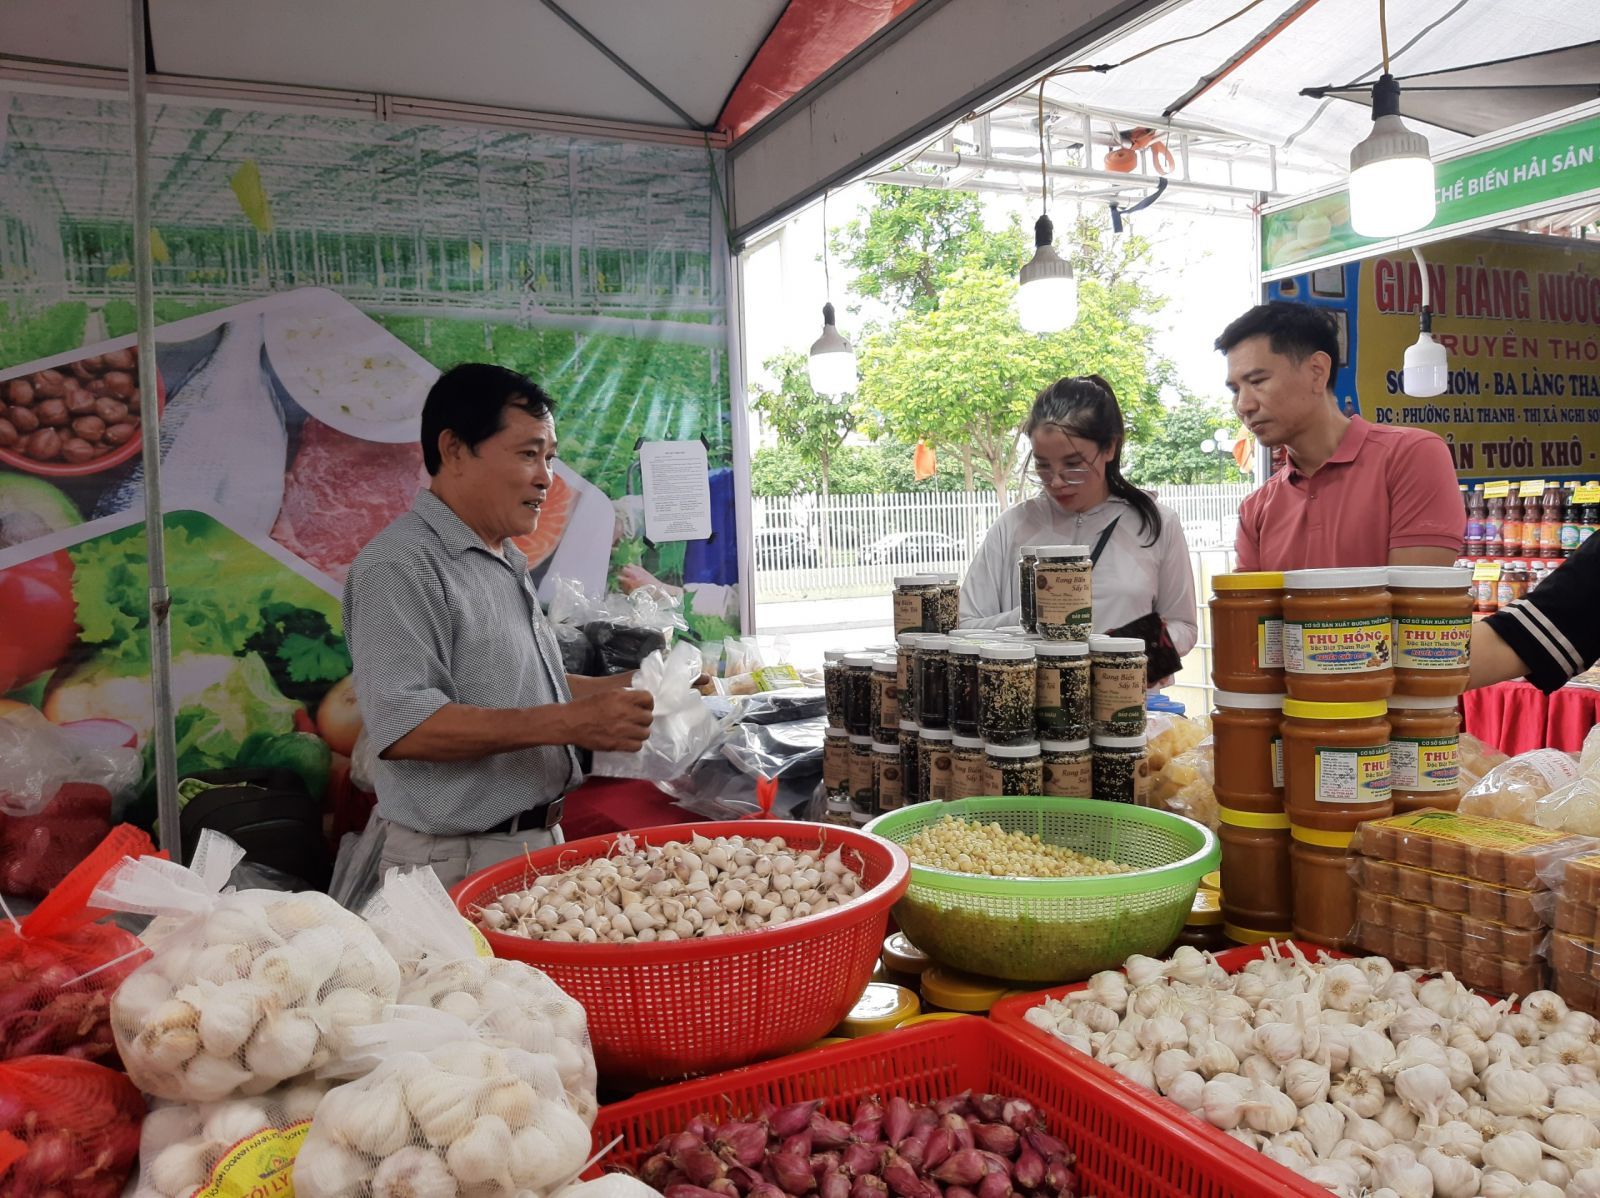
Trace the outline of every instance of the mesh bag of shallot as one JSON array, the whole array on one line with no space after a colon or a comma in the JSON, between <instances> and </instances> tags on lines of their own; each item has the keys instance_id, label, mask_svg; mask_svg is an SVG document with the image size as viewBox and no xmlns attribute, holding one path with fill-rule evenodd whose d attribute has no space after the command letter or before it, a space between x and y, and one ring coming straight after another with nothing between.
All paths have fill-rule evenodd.
<instances>
[{"instance_id":1,"label":"mesh bag of shallot","mask_svg":"<svg viewBox=\"0 0 1600 1198\"><path fill-rule=\"evenodd\" d=\"M398 994L399 968L364 922L323 894L257 890L225 891L227 878L244 853L219 833L204 832L190 868L154 858L125 859L106 876L91 898L96 906L157 916L143 935L153 954L118 987L111 1001L111 1026L126 1070L145 1093L175 1101L212 1102L236 1095L259 1095L292 1078L317 1070L341 1054L345 1029L374 1022Z\"/></svg>"},{"instance_id":2,"label":"mesh bag of shallot","mask_svg":"<svg viewBox=\"0 0 1600 1198\"><path fill-rule=\"evenodd\" d=\"M312 1078L299 1080L259 1096L231 1098L209 1103L164 1103L156 1105L145 1118L139 1142L140 1176L130 1198L195 1198L202 1194L287 1193L294 1161L318 1103L330 1087L330 1083Z\"/></svg>"},{"instance_id":3,"label":"mesh bag of shallot","mask_svg":"<svg viewBox=\"0 0 1600 1198\"><path fill-rule=\"evenodd\" d=\"M541 971L527 963L491 957L481 935L457 911L433 870L423 868L404 873L391 868L381 889L363 913L370 926L401 967L400 1003L434 1008L463 1020L488 1041L554 1057L572 1108L592 1127L597 1112L596 1071L584 1009Z\"/></svg>"},{"instance_id":4,"label":"mesh bag of shallot","mask_svg":"<svg viewBox=\"0 0 1600 1198\"><path fill-rule=\"evenodd\" d=\"M90 1062L51 1056L31 1056L0 1063L0 1193L10 1198L116 1198L122 1191L137 1153L145 1103L132 1082L122 1074Z\"/></svg>"},{"instance_id":5,"label":"mesh bag of shallot","mask_svg":"<svg viewBox=\"0 0 1600 1198\"><path fill-rule=\"evenodd\" d=\"M590 1128L571 1107L552 1056L484 1042L466 1023L435 1010L393 1006L388 1023L354 1031L346 1069L371 1068L361 1077L330 1090L320 1103L292 1173L297 1198L396 1198L401 1195L471 1195L475 1198L545 1198L578 1176L590 1157Z\"/></svg>"}]
</instances>

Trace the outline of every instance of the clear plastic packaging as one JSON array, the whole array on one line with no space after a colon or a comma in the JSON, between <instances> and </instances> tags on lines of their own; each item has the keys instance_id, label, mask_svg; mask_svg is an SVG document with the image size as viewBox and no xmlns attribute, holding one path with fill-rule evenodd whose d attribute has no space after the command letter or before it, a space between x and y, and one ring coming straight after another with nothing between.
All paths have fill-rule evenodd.
<instances>
[{"instance_id":1,"label":"clear plastic packaging","mask_svg":"<svg viewBox=\"0 0 1600 1198\"><path fill-rule=\"evenodd\" d=\"M1465 792L1457 810L1461 814L1533 824L1537 801L1552 792L1579 778L1579 768L1570 755L1554 749L1537 749L1509 759L1493 767Z\"/></svg>"},{"instance_id":2,"label":"clear plastic packaging","mask_svg":"<svg viewBox=\"0 0 1600 1198\"><path fill-rule=\"evenodd\" d=\"M664 782L685 775L715 742L721 729L693 684L701 671L700 651L687 642L679 642L665 658L658 652L651 653L640 667L634 689L648 691L655 701L649 738L636 753L596 752L592 769L596 774Z\"/></svg>"},{"instance_id":3,"label":"clear plastic packaging","mask_svg":"<svg viewBox=\"0 0 1600 1198\"><path fill-rule=\"evenodd\" d=\"M1464 915L1520 929L1538 929L1547 927L1554 913L1556 898L1549 890L1522 890L1369 857L1355 857L1351 871L1359 891Z\"/></svg>"},{"instance_id":4,"label":"clear plastic packaging","mask_svg":"<svg viewBox=\"0 0 1600 1198\"><path fill-rule=\"evenodd\" d=\"M1554 862L1600 849L1600 841L1456 812L1424 810L1363 823L1356 831L1351 847L1361 855L1518 890L1544 889L1547 885L1541 876Z\"/></svg>"},{"instance_id":5,"label":"clear plastic packaging","mask_svg":"<svg viewBox=\"0 0 1600 1198\"><path fill-rule=\"evenodd\" d=\"M0 815L11 817L38 816L65 785L76 784L101 787L115 800L130 794L140 781L143 760L138 750L100 743L76 735L48 721L36 708L22 707L0 721Z\"/></svg>"}]
</instances>

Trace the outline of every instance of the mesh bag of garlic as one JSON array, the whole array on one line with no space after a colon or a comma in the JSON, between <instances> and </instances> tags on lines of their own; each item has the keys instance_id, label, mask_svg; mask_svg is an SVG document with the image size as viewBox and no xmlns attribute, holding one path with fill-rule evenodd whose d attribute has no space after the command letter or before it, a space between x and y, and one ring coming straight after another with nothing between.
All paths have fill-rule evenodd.
<instances>
[{"instance_id":1,"label":"mesh bag of garlic","mask_svg":"<svg viewBox=\"0 0 1600 1198\"><path fill-rule=\"evenodd\" d=\"M460 1018L490 1042L554 1057L569 1101L588 1126L597 1115L596 1072L584 1008L537 968L523 962L492 957L480 933L460 915L436 875L427 868L404 873L391 868L380 891L362 914L401 968L399 1003L429 1007Z\"/></svg>"},{"instance_id":2,"label":"mesh bag of garlic","mask_svg":"<svg viewBox=\"0 0 1600 1198\"><path fill-rule=\"evenodd\" d=\"M223 892L229 875L244 854L231 840L210 831L203 834L190 869L156 858L125 859L105 875L90 901L95 907L157 916L142 935L152 955L117 988L110 1005L112 1033L128 1074L145 1093L174 1101L205 1102L262 1094L289 1079L319 1069L342 1053L345 1029L374 1022L398 995L399 968L366 923L323 894L250 890Z\"/></svg>"},{"instance_id":3,"label":"mesh bag of garlic","mask_svg":"<svg viewBox=\"0 0 1600 1198\"><path fill-rule=\"evenodd\" d=\"M144 1119L139 1145L140 1179L130 1198L190 1198L201 1193L250 1193L259 1185L274 1193L289 1179L293 1161L318 1104L333 1083L305 1078L256 1097L232 1098L206 1104L170 1103L155 1106Z\"/></svg>"},{"instance_id":4,"label":"mesh bag of garlic","mask_svg":"<svg viewBox=\"0 0 1600 1198\"><path fill-rule=\"evenodd\" d=\"M319 1105L293 1169L296 1198L517 1198L550 1195L579 1174L590 1156L589 1127L570 1106L553 1056L488 1044L463 1022L435 1010L394 1006L390 1021L353 1033L358 1047L346 1065L350 1071L371 1065L369 1072L328 1092Z\"/></svg>"}]
</instances>

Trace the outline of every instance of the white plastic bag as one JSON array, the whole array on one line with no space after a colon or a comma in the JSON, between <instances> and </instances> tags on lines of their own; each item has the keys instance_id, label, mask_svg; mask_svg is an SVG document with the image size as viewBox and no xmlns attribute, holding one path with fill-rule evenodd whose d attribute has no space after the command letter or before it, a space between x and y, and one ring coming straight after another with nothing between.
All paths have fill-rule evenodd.
<instances>
[{"instance_id":1,"label":"white plastic bag","mask_svg":"<svg viewBox=\"0 0 1600 1198\"><path fill-rule=\"evenodd\" d=\"M113 994L110 1011L113 1034L129 1077L146 1093L176 1101L210 1102L237 1095L259 1095L287 1080L322 1067L342 1053L347 1028L372 1023L398 994L399 968L366 923L322 893L251 890L224 892L228 878L244 852L226 836L204 831L190 869L155 857L126 858L106 875L90 899L94 907L158 916L143 934L153 953Z\"/></svg>"},{"instance_id":2,"label":"white plastic bag","mask_svg":"<svg viewBox=\"0 0 1600 1198\"><path fill-rule=\"evenodd\" d=\"M686 642L679 642L664 660L658 651L650 654L642 664L633 689L649 691L655 699L650 736L641 749L634 753L596 752L592 771L599 775L636 778L653 781L668 781L686 774L717 739L720 727L693 686L701 671L701 659L697 648Z\"/></svg>"},{"instance_id":3,"label":"white plastic bag","mask_svg":"<svg viewBox=\"0 0 1600 1198\"><path fill-rule=\"evenodd\" d=\"M1569 783L1557 787L1534 802L1532 822L1544 828L1590 836L1600 836L1600 727L1595 727L1586 736L1577 768L1579 776Z\"/></svg>"},{"instance_id":4,"label":"white plastic bag","mask_svg":"<svg viewBox=\"0 0 1600 1198\"><path fill-rule=\"evenodd\" d=\"M555 1063L550 1056L487 1044L464 1023L440 1012L403 1006L390 1008L387 1023L355 1030L351 1039L364 1051L351 1064L371 1071L329 1091L320 1103L295 1165L294 1182L297 1198L387 1198L391 1195L472 1195L484 1198L543 1197L575 1179L591 1152L588 1126L568 1105Z\"/></svg>"},{"instance_id":5,"label":"white plastic bag","mask_svg":"<svg viewBox=\"0 0 1600 1198\"><path fill-rule=\"evenodd\" d=\"M382 888L363 914L382 943L392 952L401 968L400 1003L435 1009L464 1020L489 1042L553 1057L571 1107L591 1126L597 1113L596 1071L584 1009L541 971L523 962L492 957L482 937L458 912L432 869L405 871L390 869Z\"/></svg>"},{"instance_id":6,"label":"white plastic bag","mask_svg":"<svg viewBox=\"0 0 1600 1198\"><path fill-rule=\"evenodd\" d=\"M67 783L98 785L110 793L114 801L127 795L140 783L143 759L136 749L92 743L51 723L35 708L23 708L0 720L0 814L24 818L39 814Z\"/></svg>"},{"instance_id":7,"label":"white plastic bag","mask_svg":"<svg viewBox=\"0 0 1600 1198\"><path fill-rule=\"evenodd\" d=\"M1463 797L1458 809L1462 813L1529 824L1535 823L1536 802L1551 792L1579 778L1579 768L1570 755L1554 749L1537 749L1514 757L1490 770Z\"/></svg>"}]
</instances>

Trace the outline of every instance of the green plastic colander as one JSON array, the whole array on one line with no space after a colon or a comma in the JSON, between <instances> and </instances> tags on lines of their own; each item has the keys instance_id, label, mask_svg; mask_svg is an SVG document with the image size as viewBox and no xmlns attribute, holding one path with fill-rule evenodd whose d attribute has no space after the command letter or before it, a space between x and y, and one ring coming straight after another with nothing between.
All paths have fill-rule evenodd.
<instances>
[{"instance_id":1,"label":"green plastic colander","mask_svg":"<svg viewBox=\"0 0 1600 1198\"><path fill-rule=\"evenodd\" d=\"M1132 953L1157 954L1177 937L1192 906L1201 876L1219 866L1220 853L1216 836L1198 823L1163 811L1090 799L1055 797L980 797L944 802L927 802L885 814L866 825L866 831L903 846L919 830L949 816L1039 836L1042 841L1134 867L1133 873L1090 877L1034 879L969 875L912 864L909 888L894 908L895 920L916 946L940 962L956 969L1007 980L1035 982L1075 981L1122 964Z\"/></svg>"}]
</instances>

